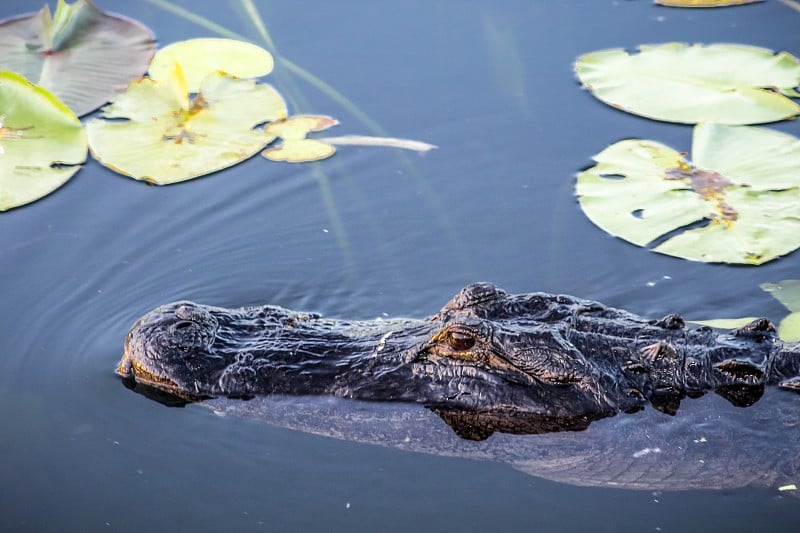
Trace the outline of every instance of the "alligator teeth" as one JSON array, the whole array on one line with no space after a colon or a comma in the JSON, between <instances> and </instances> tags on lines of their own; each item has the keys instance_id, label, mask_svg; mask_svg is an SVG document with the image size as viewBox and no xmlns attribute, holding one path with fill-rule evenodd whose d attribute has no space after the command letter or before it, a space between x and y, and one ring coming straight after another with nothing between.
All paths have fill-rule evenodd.
<instances>
[{"instance_id":1,"label":"alligator teeth","mask_svg":"<svg viewBox=\"0 0 800 533\"><path fill-rule=\"evenodd\" d=\"M753 385L763 384L764 380L764 371L750 362L731 359L714 364L714 368L732 380L734 384Z\"/></svg>"}]
</instances>

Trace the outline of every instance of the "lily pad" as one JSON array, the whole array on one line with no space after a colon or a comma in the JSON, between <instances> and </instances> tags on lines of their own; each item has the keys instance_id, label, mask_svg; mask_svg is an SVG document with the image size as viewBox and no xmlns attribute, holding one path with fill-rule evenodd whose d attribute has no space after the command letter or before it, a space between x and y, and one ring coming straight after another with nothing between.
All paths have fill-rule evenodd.
<instances>
[{"instance_id":1,"label":"lily pad","mask_svg":"<svg viewBox=\"0 0 800 533\"><path fill-rule=\"evenodd\" d=\"M141 77L145 72L155 49L154 38L150 30L133 20L103 12L87 0L79 0L72 5L60 0L53 16L47 6L37 12L0 22L0 64L5 69L16 72L51 92L68 106L79 116L91 112L124 90L132 80Z\"/></svg>"},{"instance_id":2,"label":"lily pad","mask_svg":"<svg viewBox=\"0 0 800 533\"><path fill-rule=\"evenodd\" d=\"M800 280L784 280L777 284L767 283L760 285L760 288L769 293L782 304L791 312L800 312Z\"/></svg>"},{"instance_id":3,"label":"lily pad","mask_svg":"<svg viewBox=\"0 0 800 533\"><path fill-rule=\"evenodd\" d=\"M102 111L105 119L127 119L126 121L94 119L87 124L90 147L94 156L107 167L134 178L161 185L184 181L228 167L250 157L275 138L253 129L260 124L285 118L287 114L286 105L279 93L271 86L217 72L208 75L201 84L197 96L190 98L180 66L176 64L169 78L158 81L146 78L132 84L129 89Z\"/></svg>"},{"instance_id":4,"label":"lily pad","mask_svg":"<svg viewBox=\"0 0 800 533\"><path fill-rule=\"evenodd\" d=\"M800 312L793 312L782 319L778 326L778 334L781 339L786 342L800 342Z\"/></svg>"},{"instance_id":5,"label":"lily pad","mask_svg":"<svg viewBox=\"0 0 800 533\"><path fill-rule=\"evenodd\" d=\"M800 140L784 133L756 127L740 127L705 123L695 126L691 164L676 150L654 141L633 139L618 142L593 157L597 164L578 175L576 189L581 207L592 222L611 234L638 245L651 247L656 252L697 261L754 264L761 264L800 248L800 154Z\"/></svg>"},{"instance_id":6,"label":"lily pad","mask_svg":"<svg viewBox=\"0 0 800 533\"><path fill-rule=\"evenodd\" d=\"M718 329L733 329L742 327L757 319L757 317L746 317L744 318L727 318L703 320L690 320L691 323L710 327Z\"/></svg>"},{"instance_id":7,"label":"lily pad","mask_svg":"<svg viewBox=\"0 0 800 533\"><path fill-rule=\"evenodd\" d=\"M26 204L45 196L65 183L79 170L87 155L86 133L76 115L47 90L32 84L16 73L0 71L0 211Z\"/></svg>"},{"instance_id":8,"label":"lily pad","mask_svg":"<svg viewBox=\"0 0 800 533\"><path fill-rule=\"evenodd\" d=\"M787 342L800 342L800 280L784 280L777 284L765 283L760 286L764 291L769 293L788 309L791 313L782 319L778 327L778 333L781 339Z\"/></svg>"},{"instance_id":9,"label":"lily pad","mask_svg":"<svg viewBox=\"0 0 800 533\"><path fill-rule=\"evenodd\" d=\"M789 279L776 283L762 283L760 287L769 293L785 307L791 312L783 318L778 326L778 336L786 342L800 342L800 279Z\"/></svg>"},{"instance_id":10,"label":"lily pad","mask_svg":"<svg viewBox=\"0 0 800 533\"><path fill-rule=\"evenodd\" d=\"M305 138L309 132L322 131L338 124L338 120L325 116L299 115L290 117L285 120L271 123L265 128L265 132L270 136L282 138L279 145L270 147L262 152L262 156L273 161L302 162L318 161L329 157L335 153L335 148L329 144L317 140Z\"/></svg>"},{"instance_id":11,"label":"lily pad","mask_svg":"<svg viewBox=\"0 0 800 533\"><path fill-rule=\"evenodd\" d=\"M575 64L575 71L582 84L600 100L618 109L657 120L694 124L705 121L732 125L765 123L791 118L800 114L800 106L788 97L800 97L794 88L800 85L800 61L784 51L776 55L770 50L751 46L729 44L689 45L680 42L666 44L641 46L638 53L630 53L622 49L597 51L581 56Z\"/></svg>"},{"instance_id":12,"label":"lily pad","mask_svg":"<svg viewBox=\"0 0 800 533\"><path fill-rule=\"evenodd\" d=\"M273 59L269 52L256 45L238 40L215 38L200 38L173 43L159 50L154 56L149 69L149 77L158 80L170 77L174 63L181 64L189 92L197 92L203 79L211 72L218 71L240 78L253 78L263 76L271 72L274 64Z\"/></svg>"}]
</instances>

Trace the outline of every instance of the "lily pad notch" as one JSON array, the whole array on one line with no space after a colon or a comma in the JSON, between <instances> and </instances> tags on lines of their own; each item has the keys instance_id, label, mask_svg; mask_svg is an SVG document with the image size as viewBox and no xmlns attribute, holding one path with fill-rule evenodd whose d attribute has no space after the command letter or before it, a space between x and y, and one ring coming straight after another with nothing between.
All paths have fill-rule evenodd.
<instances>
[{"instance_id":1,"label":"lily pad notch","mask_svg":"<svg viewBox=\"0 0 800 533\"><path fill-rule=\"evenodd\" d=\"M609 233L637 245L650 248L655 252L696 261L759 265L800 248L800 140L787 134L763 128L703 123L694 127L692 159L688 160L678 151L655 141L636 139L623 140L610 146L594 157L595 165L577 175L576 190L580 206L593 223Z\"/></svg>"},{"instance_id":2,"label":"lily pad notch","mask_svg":"<svg viewBox=\"0 0 800 533\"><path fill-rule=\"evenodd\" d=\"M182 67L175 62L172 70L161 81L145 77L132 85L128 90L103 109L103 119L93 119L86 124L93 156L104 165L118 172L136 179L162 185L184 181L232 166L254 155L275 138L255 129L257 125L287 118L285 101L272 86L234 77L219 71L208 74L203 80L196 95L190 97ZM121 118L127 121L104 120Z\"/></svg>"}]
</instances>

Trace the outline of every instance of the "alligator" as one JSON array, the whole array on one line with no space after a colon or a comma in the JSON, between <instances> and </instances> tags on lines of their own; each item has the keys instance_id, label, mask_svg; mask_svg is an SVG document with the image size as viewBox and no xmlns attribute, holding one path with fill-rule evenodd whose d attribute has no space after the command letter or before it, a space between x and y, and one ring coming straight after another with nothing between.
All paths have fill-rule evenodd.
<instances>
[{"instance_id":1,"label":"alligator","mask_svg":"<svg viewBox=\"0 0 800 533\"><path fill-rule=\"evenodd\" d=\"M269 306L228 309L181 301L158 307L137 321L127 335L124 353L116 371L128 385L150 394L188 403L217 397L248 399L263 395L328 396L359 400L421 404L444 419L461 437L480 441L497 432L526 434L584 430L591 422L620 413L634 413L648 406L673 416L685 398L697 398L712 391L740 408L754 404L769 386L800 393L800 345L780 342L770 321L760 318L738 329L721 332L708 327L690 327L676 314L649 321L629 312L571 296L544 293L510 294L490 283L475 283L464 288L436 314L426 319L341 320Z\"/></svg>"},{"instance_id":2,"label":"alligator","mask_svg":"<svg viewBox=\"0 0 800 533\"><path fill-rule=\"evenodd\" d=\"M156 308L135 323L126 338L124 355L117 369L127 387L169 406L193 404L304 432L424 453L503 462L527 474L569 484L647 490L724 489L755 487L785 490L788 495L800 497L800 395L786 391L800 391L800 346L779 341L770 322L762 318L732 332L689 326L676 314L652 321L593 301L544 293L512 295L486 282L465 287L435 315L426 319L337 320L272 306L226 309L181 301Z\"/></svg>"}]
</instances>

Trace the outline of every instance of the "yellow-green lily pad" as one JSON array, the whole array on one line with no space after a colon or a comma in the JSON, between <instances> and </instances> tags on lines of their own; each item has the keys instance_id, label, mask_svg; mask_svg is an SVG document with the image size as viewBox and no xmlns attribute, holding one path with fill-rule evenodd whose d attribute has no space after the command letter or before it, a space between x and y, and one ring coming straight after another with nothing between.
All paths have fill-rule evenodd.
<instances>
[{"instance_id":1,"label":"yellow-green lily pad","mask_svg":"<svg viewBox=\"0 0 800 533\"><path fill-rule=\"evenodd\" d=\"M52 16L47 4L38 12L0 21L0 67L16 72L54 94L79 116L91 112L124 90L132 80L144 75L155 50L155 40L149 29L134 20L103 12L88 0L79 0L72 4L59 0Z\"/></svg>"},{"instance_id":2,"label":"yellow-green lily pad","mask_svg":"<svg viewBox=\"0 0 800 533\"><path fill-rule=\"evenodd\" d=\"M785 280L776 284L770 283L765 283L759 286L764 290L769 293L789 310L792 312L782 319L778 326L778 333L780 338L787 342L800 342L800 280Z\"/></svg>"},{"instance_id":3,"label":"yellow-green lily pad","mask_svg":"<svg viewBox=\"0 0 800 533\"><path fill-rule=\"evenodd\" d=\"M262 156L273 161L302 162L318 161L329 157L335 153L335 148L329 144L321 141L306 138L308 133L322 131L338 124L338 120L325 116L299 115L290 117L285 120L271 123L265 129L265 133L272 137L280 137L281 141L278 145L269 147L262 152Z\"/></svg>"},{"instance_id":4,"label":"yellow-green lily pad","mask_svg":"<svg viewBox=\"0 0 800 533\"><path fill-rule=\"evenodd\" d=\"M800 280L785 280L776 284L770 283L765 283L760 285L761 289L769 293L791 312L800 312Z\"/></svg>"},{"instance_id":5,"label":"yellow-green lily pad","mask_svg":"<svg viewBox=\"0 0 800 533\"><path fill-rule=\"evenodd\" d=\"M703 123L695 127L691 163L679 152L656 141L631 139L616 143L595 156L596 165L578 175L576 189L581 208L592 221L607 232L637 245L650 247L656 252L697 261L735 263L758 265L800 248L800 140L787 134L763 128Z\"/></svg>"},{"instance_id":6,"label":"yellow-green lily pad","mask_svg":"<svg viewBox=\"0 0 800 533\"><path fill-rule=\"evenodd\" d=\"M800 342L800 280L785 280L778 283L765 283L760 285L761 289L769 293L791 312L782 319L777 328L778 336L785 342ZM715 319L690 322L717 328L731 329L741 327L755 319L754 317L735 319Z\"/></svg>"},{"instance_id":7,"label":"yellow-green lily pad","mask_svg":"<svg viewBox=\"0 0 800 533\"><path fill-rule=\"evenodd\" d=\"M220 71L239 78L253 78L263 76L271 72L274 65L273 58L269 52L254 44L237 40L217 38L198 38L173 43L159 50L152 59L149 70L149 76L153 79L158 80L169 78L176 62L181 65L189 92L197 92L203 79L211 72Z\"/></svg>"},{"instance_id":8,"label":"yellow-green lily pad","mask_svg":"<svg viewBox=\"0 0 800 533\"><path fill-rule=\"evenodd\" d=\"M691 323L710 327L718 329L733 329L742 327L757 319L757 317L746 317L744 318L727 318L703 320L690 320Z\"/></svg>"},{"instance_id":9,"label":"yellow-green lily pad","mask_svg":"<svg viewBox=\"0 0 800 533\"><path fill-rule=\"evenodd\" d=\"M32 84L18 74L7 71L0 71L0 211L26 204L45 196L65 183L79 170L87 155L86 133L76 115L58 99L45 89Z\"/></svg>"},{"instance_id":10,"label":"yellow-green lily pad","mask_svg":"<svg viewBox=\"0 0 800 533\"><path fill-rule=\"evenodd\" d=\"M618 109L657 120L694 124L706 121L727 124L758 124L788 119L800 114L800 105L788 98L800 96L794 89L800 84L800 61L785 51L776 55L769 49L735 44L688 45L683 42L641 46L638 53L630 53L622 48L592 52L579 57L575 65L575 72L585 88L602 101Z\"/></svg>"},{"instance_id":11,"label":"yellow-green lily pad","mask_svg":"<svg viewBox=\"0 0 800 533\"><path fill-rule=\"evenodd\" d=\"M792 312L782 319L778 326L778 334L781 339L786 342L800 342L800 312Z\"/></svg>"},{"instance_id":12,"label":"yellow-green lily pad","mask_svg":"<svg viewBox=\"0 0 800 533\"><path fill-rule=\"evenodd\" d=\"M132 84L129 89L103 110L103 117L110 120L94 119L87 124L90 147L94 156L104 165L127 176L161 185L184 181L228 167L252 156L275 138L254 129L260 124L285 118L287 114L286 105L279 93L271 86L217 72L210 74L203 80L195 97L190 98L180 65L175 64L170 76L158 81L146 78Z\"/></svg>"}]
</instances>

